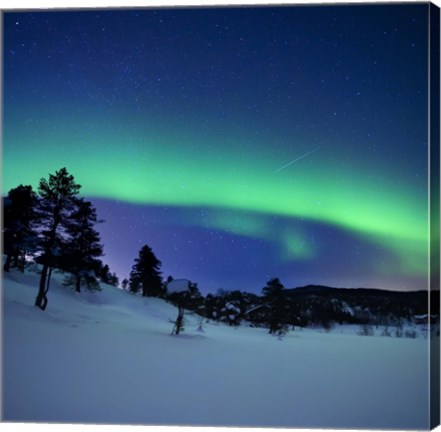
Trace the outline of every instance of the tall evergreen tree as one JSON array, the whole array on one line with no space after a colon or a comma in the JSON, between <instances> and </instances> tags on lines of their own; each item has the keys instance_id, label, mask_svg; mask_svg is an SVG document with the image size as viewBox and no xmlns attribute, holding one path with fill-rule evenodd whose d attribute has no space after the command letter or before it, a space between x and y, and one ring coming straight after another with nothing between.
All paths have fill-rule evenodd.
<instances>
[{"instance_id":1,"label":"tall evergreen tree","mask_svg":"<svg viewBox=\"0 0 441 432\"><path fill-rule=\"evenodd\" d=\"M99 271L99 275L101 282L105 283L106 284L110 284L111 275L109 266L106 263L105 265L101 265Z\"/></svg>"},{"instance_id":2,"label":"tall evergreen tree","mask_svg":"<svg viewBox=\"0 0 441 432\"><path fill-rule=\"evenodd\" d=\"M4 271L8 272L11 266L24 268L25 254L35 250L37 243L37 234L35 230L37 197L31 186L25 186L22 185L10 190L7 196L3 199L4 219L3 228L4 252L6 256L4 267Z\"/></svg>"},{"instance_id":3,"label":"tall evergreen tree","mask_svg":"<svg viewBox=\"0 0 441 432\"><path fill-rule=\"evenodd\" d=\"M204 303L205 300L203 296L200 292L200 291L196 282L190 282L189 287L188 297L186 303L186 308L193 311L197 313L203 309Z\"/></svg>"},{"instance_id":4,"label":"tall evergreen tree","mask_svg":"<svg viewBox=\"0 0 441 432\"><path fill-rule=\"evenodd\" d=\"M285 289L279 278L273 278L268 281L266 286L262 290L265 302L269 308L269 314L268 325L270 334L276 334L274 333L282 334L287 330L286 319L286 299L284 293Z\"/></svg>"},{"instance_id":5,"label":"tall evergreen tree","mask_svg":"<svg viewBox=\"0 0 441 432\"><path fill-rule=\"evenodd\" d=\"M38 209L40 224L40 242L41 254L38 261L42 264L42 268L38 293L34 304L44 311L48 304L47 294L49 287L51 274L53 269L58 265L62 250L67 242L70 218L76 207L78 200L76 197L81 187L68 172L66 168L62 168L54 174L49 174L49 180L41 178L38 189L40 197Z\"/></svg>"},{"instance_id":6,"label":"tall evergreen tree","mask_svg":"<svg viewBox=\"0 0 441 432\"><path fill-rule=\"evenodd\" d=\"M161 265L161 261L159 261L149 246L145 245L141 249L130 274L129 285L131 292L137 292L141 291L143 296L164 297L165 292L160 269Z\"/></svg>"},{"instance_id":7,"label":"tall evergreen tree","mask_svg":"<svg viewBox=\"0 0 441 432\"><path fill-rule=\"evenodd\" d=\"M65 249L65 253L62 258L63 265L63 269L72 273L73 278L72 282L77 292L81 292L81 286L85 286L89 289L99 289L99 285L97 279L101 263L99 257L103 255L103 246L101 245L100 236L94 226L102 221L97 218L96 210L90 202L80 198L78 201L75 209L70 216L70 220L67 226L66 232L70 236L70 240ZM72 281L68 277L68 285Z\"/></svg>"}]
</instances>

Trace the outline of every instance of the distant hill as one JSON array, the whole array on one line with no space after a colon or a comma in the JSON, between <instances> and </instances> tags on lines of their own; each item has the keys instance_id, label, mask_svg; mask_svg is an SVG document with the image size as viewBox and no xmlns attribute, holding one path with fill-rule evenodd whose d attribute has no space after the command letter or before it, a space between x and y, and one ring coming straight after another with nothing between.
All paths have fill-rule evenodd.
<instances>
[{"instance_id":1,"label":"distant hill","mask_svg":"<svg viewBox=\"0 0 441 432\"><path fill-rule=\"evenodd\" d=\"M401 320L413 320L415 316L428 315L429 291L393 291L371 288L337 288L318 285L308 285L303 287L287 289L286 294L288 301L294 308L304 322L319 321L315 324L325 321L336 321L342 323L361 323L382 324L386 322L395 323ZM439 291L432 291L431 297L432 304L439 305ZM432 312L433 318L436 322L439 311L435 308Z\"/></svg>"},{"instance_id":2,"label":"distant hill","mask_svg":"<svg viewBox=\"0 0 441 432\"><path fill-rule=\"evenodd\" d=\"M416 291L408 292L392 291L373 288L338 288L319 285L309 285L301 287L284 289L285 303L283 315L286 323L294 326L309 327L318 326L328 328L335 324L350 324L384 326L401 326L405 323L428 324L429 300L428 291ZM264 297L251 293L236 291L222 293L218 295L208 295L204 313L207 317L234 325L246 320L254 326L265 326L270 318L271 311ZM438 322L439 307L439 290L431 293L431 302L438 307L431 307L432 323ZM236 311L232 313L233 305Z\"/></svg>"}]
</instances>

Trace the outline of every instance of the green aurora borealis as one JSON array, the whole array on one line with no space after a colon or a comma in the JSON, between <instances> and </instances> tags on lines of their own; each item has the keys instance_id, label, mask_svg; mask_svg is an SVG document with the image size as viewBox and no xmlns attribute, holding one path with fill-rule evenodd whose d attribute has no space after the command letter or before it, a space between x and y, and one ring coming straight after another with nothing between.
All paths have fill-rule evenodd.
<instances>
[{"instance_id":1,"label":"green aurora borealis","mask_svg":"<svg viewBox=\"0 0 441 432\"><path fill-rule=\"evenodd\" d=\"M266 150L264 145L253 147L252 152L238 140L231 138L216 137L207 143L207 137L178 138L157 133L148 138L132 136L131 132L115 134L99 134L81 139L70 132L65 125L62 132L51 137L39 132L32 148L27 145L31 140L29 134L15 134L14 144L4 150L4 191L14 187L13 179L36 186L43 173L50 173L65 164L83 186L82 193L87 196L125 201L130 203L195 207L211 207L219 209L234 209L270 215L299 218L335 225L392 250L403 259L403 268L423 274L427 271L427 243L428 233L427 196L416 189L415 184L382 177L381 172L365 162L344 168L334 162L344 156L338 146L327 146L305 159L279 172L273 172L287 160ZM240 224L220 216L211 221L212 227L247 236L265 237L265 227L254 217L248 216ZM293 159L307 151L306 145L293 146ZM100 144L106 144L105 154L100 149ZM66 147L70 151L66 160ZM63 142L63 147L58 147L58 142Z\"/></svg>"},{"instance_id":2,"label":"green aurora borealis","mask_svg":"<svg viewBox=\"0 0 441 432\"><path fill-rule=\"evenodd\" d=\"M258 239L279 244L281 264L312 262L319 256L313 238L314 224L350 235L356 247L373 248L379 253L365 261L362 280L378 286L386 275L386 289L423 289L427 280L428 242L427 123L425 65L418 60L425 60L424 20L412 31L406 27L413 17L424 17L423 8L402 8L400 15L388 8L388 19L369 30L369 24L381 11L371 11L366 24L356 24L367 15L351 11L340 7L342 21L352 24L343 37L331 23L317 35L317 46L304 47L274 63L288 72L298 56L307 72L295 72L289 85L283 72L277 81L270 81L270 67L258 56L252 60L260 69L246 78L247 63L227 67L234 42L227 38L215 42L223 47L215 61L218 73L210 77L210 85L203 86L204 75L184 83L193 50L197 52L193 61L205 68L208 57L194 47L209 35L197 27L194 38L188 36L186 52L173 58L170 44L158 49L158 55L127 62L128 42L143 36L150 53L155 47L129 12L58 14L7 13L5 17L5 93L3 143L3 193L21 183L37 186L39 179L65 165L81 185L84 196L141 206L190 210L179 220L182 225L223 232L240 239ZM239 37L241 20L234 11L199 17L197 12L168 10L154 16L143 13L156 30L156 44L187 31L185 25L209 18L207 26L220 20ZM348 54L363 44L376 44L375 66L382 61L384 74L372 77L373 72L358 64L351 65ZM340 72L329 68L333 60L320 48L324 34L331 42L335 37L347 52L340 53L344 66ZM105 54L100 34L119 25L127 33L123 42L112 32L106 43L112 53ZM308 30L288 27L284 41L301 39L303 30L314 41L315 21ZM159 14L165 22L172 15L181 15L182 28L159 29ZM19 57L20 45L31 46L35 45L33 74L27 71L30 55ZM380 47L385 25L395 30L397 40ZM86 39L94 58L88 57L75 45ZM34 30L39 21L49 22L52 33ZM259 25L250 12L244 33ZM257 53L264 42L258 38L246 49ZM105 55L121 59L127 70L118 67ZM404 59L403 48L415 53L414 44L418 50L414 58ZM329 280L329 284L349 283L346 276ZM289 86L295 87L289 100L283 98ZM206 217L198 219L198 209L209 209ZM292 10L292 21L305 21ZM318 92L316 83L329 83ZM147 81L140 80L143 73L152 75ZM275 38L269 22L267 32ZM273 25L282 26L280 16ZM328 240L338 244L338 236ZM126 253L134 257L137 249ZM298 158L292 165L277 170ZM314 284L313 274L306 277ZM275 230L278 220L284 224ZM111 254L113 264L119 258Z\"/></svg>"}]
</instances>

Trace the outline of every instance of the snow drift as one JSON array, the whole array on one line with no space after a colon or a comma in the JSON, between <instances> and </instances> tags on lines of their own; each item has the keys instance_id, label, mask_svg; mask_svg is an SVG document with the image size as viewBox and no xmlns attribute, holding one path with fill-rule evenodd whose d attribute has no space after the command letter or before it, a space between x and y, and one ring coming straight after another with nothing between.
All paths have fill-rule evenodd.
<instances>
[{"instance_id":1,"label":"snow drift","mask_svg":"<svg viewBox=\"0 0 441 432\"><path fill-rule=\"evenodd\" d=\"M291 331L282 341L267 334L267 330L242 326L234 328L212 322L204 323L203 332L198 331L199 317L186 316L185 332L178 336L170 336L177 310L161 299L141 297L104 284L101 292L79 294L61 285L62 277L55 275L49 293L49 304L45 313L33 306L38 284L38 275L12 272L3 276L3 415L5 421L134 424L258 426L262 427L428 429L428 340L421 338L362 337L347 329L337 329L328 333L310 330Z\"/></svg>"}]
</instances>

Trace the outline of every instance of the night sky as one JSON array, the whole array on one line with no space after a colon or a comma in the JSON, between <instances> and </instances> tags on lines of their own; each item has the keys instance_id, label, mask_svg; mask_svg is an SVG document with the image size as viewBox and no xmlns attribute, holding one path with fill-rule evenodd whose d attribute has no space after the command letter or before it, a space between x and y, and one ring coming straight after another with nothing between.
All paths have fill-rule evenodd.
<instances>
[{"instance_id":1,"label":"night sky","mask_svg":"<svg viewBox=\"0 0 441 432\"><path fill-rule=\"evenodd\" d=\"M163 275L190 278L206 293L220 288L259 292L269 278L278 276L287 288L311 283L342 287L373 287L396 290L427 289L427 157L428 153L427 66L428 3L399 5L313 6L181 9L108 10L4 13L3 193L21 183L37 187L39 179L66 165L105 221L99 227L105 247L105 261L121 278L127 277L140 248L147 243L162 262Z\"/></svg>"}]
</instances>

